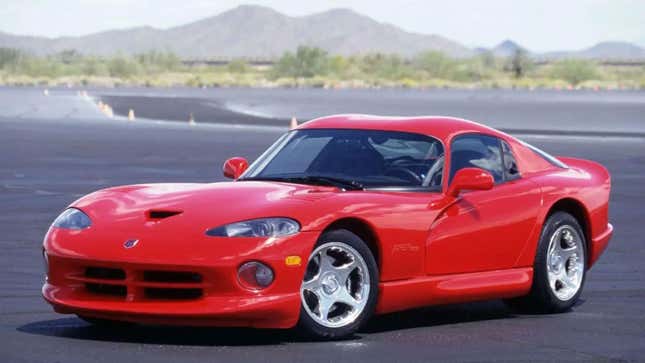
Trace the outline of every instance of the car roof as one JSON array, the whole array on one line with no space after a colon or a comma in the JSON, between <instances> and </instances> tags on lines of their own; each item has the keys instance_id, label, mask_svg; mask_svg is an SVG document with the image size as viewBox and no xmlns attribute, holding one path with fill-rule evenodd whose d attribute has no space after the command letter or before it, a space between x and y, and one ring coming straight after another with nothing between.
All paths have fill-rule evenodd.
<instances>
[{"instance_id":1,"label":"car roof","mask_svg":"<svg viewBox=\"0 0 645 363\"><path fill-rule=\"evenodd\" d=\"M441 141L445 147L449 144L453 137L459 134L472 133L479 133L498 137L508 142L513 150L521 173L526 174L554 168L550 163L526 147L517 139L503 132L475 122L459 118L444 116L395 117L358 114L344 114L342 115L335 115L318 118L301 124L297 129L353 129L376 130L407 132L426 135L434 137Z\"/></svg>"},{"instance_id":2,"label":"car roof","mask_svg":"<svg viewBox=\"0 0 645 363\"><path fill-rule=\"evenodd\" d=\"M354 129L377 130L406 132L417 133L432 136L445 142L453 136L457 134L466 133L482 133L508 139L508 135L497 130L475 122L459 118L444 116L419 116L413 117L381 116L358 114L345 114L341 115L335 115L318 118L304 123L297 128L300 129Z\"/></svg>"}]
</instances>

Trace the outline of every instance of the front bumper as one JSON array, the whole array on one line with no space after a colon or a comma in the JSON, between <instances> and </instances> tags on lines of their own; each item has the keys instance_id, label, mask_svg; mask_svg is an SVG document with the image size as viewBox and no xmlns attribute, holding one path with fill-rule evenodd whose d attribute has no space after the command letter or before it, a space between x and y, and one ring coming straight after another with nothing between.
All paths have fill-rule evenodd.
<instances>
[{"instance_id":1,"label":"front bumper","mask_svg":"<svg viewBox=\"0 0 645 363\"><path fill-rule=\"evenodd\" d=\"M289 328L297 323L300 311L299 289L304 275L306 262L317 238L317 233L303 232L290 237L275 239L245 239L205 237L173 253L160 250L160 246L168 247L167 243L152 244L149 237L131 250L125 249L119 239L118 248L106 247L104 251L96 250L96 244L108 241L92 242L62 229L48 232L44 246L48 263L47 280L42 289L43 297L60 313L70 313L91 317L150 324L205 326L230 326L272 328ZM273 268L275 280L268 288L258 291L247 290L240 285L237 278L237 267L248 261L260 261ZM286 264L286 256L301 256L301 265Z\"/></svg>"}]
</instances>

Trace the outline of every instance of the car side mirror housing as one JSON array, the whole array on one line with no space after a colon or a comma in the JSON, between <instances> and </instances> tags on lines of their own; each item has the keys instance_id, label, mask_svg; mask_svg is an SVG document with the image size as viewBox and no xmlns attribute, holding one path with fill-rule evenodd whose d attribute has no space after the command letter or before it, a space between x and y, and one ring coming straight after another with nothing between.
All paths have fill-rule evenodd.
<instances>
[{"instance_id":1,"label":"car side mirror housing","mask_svg":"<svg viewBox=\"0 0 645 363\"><path fill-rule=\"evenodd\" d=\"M479 168L464 168L457 171L448 189L447 194L456 198L462 190L490 190L494 185L494 178L489 172Z\"/></svg>"},{"instance_id":2,"label":"car side mirror housing","mask_svg":"<svg viewBox=\"0 0 645 363\"><path fill-rule=\"evenodd\" d=\"M223 174L226 177L232 179L237 179L245 172L249 165L247 160L242 157L233 157L226 160L222 168Z\"/></svg>"}]
</instances>

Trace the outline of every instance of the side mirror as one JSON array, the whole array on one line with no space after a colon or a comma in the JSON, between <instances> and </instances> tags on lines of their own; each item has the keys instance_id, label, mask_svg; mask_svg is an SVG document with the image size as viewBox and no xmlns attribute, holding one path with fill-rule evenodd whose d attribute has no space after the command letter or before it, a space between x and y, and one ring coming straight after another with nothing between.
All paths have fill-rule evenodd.
<instances>
[{"instance_id":1,"label":"side mirror","mask_svg":"<svg viewBox=\"0 0 645 363\"><path fill-rule=\"evenodd\" d=\"M226 160L222 168L223 174L226 177L232 179L238 179L244 172L249 167L248 162L245 158L241 157L233 157Z\"/></svg>"},{"instance_id":2,"label":"side mirror","mask_svg":"<svg viewBox=\"0 0 645 363\"><path fill-rule=\"evenodd\" d=\"M464 168L457 171L448 189L447 194L456 198L462 190L488 190L492 188L494 184L494 178L489 172L482 169L470 167L472 168Z\"/></svg>"}]
</instances>

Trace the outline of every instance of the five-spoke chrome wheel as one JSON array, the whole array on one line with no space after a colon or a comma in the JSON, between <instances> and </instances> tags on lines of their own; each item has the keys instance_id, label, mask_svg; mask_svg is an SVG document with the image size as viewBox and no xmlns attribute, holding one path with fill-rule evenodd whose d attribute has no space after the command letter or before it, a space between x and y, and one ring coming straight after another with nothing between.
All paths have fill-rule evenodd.
<instances>
[{"instance_id":1,"label":"five-spoke chrome wheel","mask_svg":"<svg viewBox=\"0 0 645 363\"><path fill-rule=\"evenodd\" d=\"M572 298L578 291L582 284L584 273L584 251L583 240L575 228L568 225L562 225L553 232L550 239L546 261L549 286L556 297L562 301L566 301Z\"/></svg>"},{"instance_id":2,"label":"five-spoke chrome wheel","mask_svg":"<svg viewBox=\"0 0 645 363\"><path fill-rule=\"evenodd\" d=\"M305 311L314 321L323 326L330 328L344 327L354 322L364 310L370 296L370 279L368 267L361 254L347 244L338 242L327 242L317 247L309 257L305 276L300 290L302 302Z\"/></svg>"},{"instance_id":3,"label":"five-spoke chrome wheel","mask_svg":"<svg viewBox=\"0 0 645 363\"><path fill-rule=\"evenodd\" d=\"M587 250L586 237L578 219L573 215L565 211L555 211L549 215L543 225L534 260L533 269L533 278L531 288L527 295L505 300L511 307L520 311L535 313L561 313L567 311L575 306L583 290L587 267Z\"/></svg>"}]
</instances>

